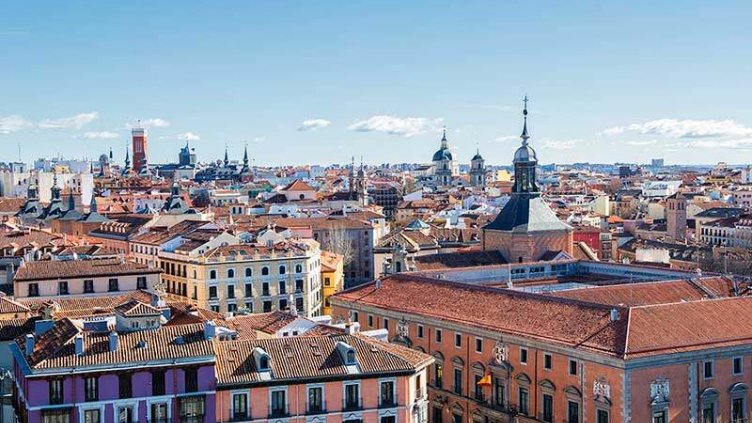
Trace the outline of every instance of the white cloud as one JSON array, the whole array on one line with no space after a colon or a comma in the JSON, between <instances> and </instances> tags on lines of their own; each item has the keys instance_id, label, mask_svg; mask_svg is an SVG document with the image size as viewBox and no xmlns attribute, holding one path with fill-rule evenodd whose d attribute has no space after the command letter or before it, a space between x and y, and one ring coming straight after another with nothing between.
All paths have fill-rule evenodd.
<instances>
[{"instance_id":1,"label":"white cloud","mask_svg":"<svg viewBox=\"0 0 752 423\"><path fill-rule=\"evenodd\" d=\"M308 120L304 120L298 128L298 131L309 131L313 130L313 131L330 126L332 122L328 120L324 119L310 119Z\"/></svg>"},{"instance_id":2,"label":"white cloud","mask_svg":"<svg viewBox=\"0 0 752 423\"><path fill-rule=\"evenodd\" d=\"M511 135L509 136L501 136L496 138L495 141L498 142L506 142L515 140L519 140L521 138L518 136Z\"/></svg>"},{"instance_id":3,"label":"white cloud","mask_svg":"<svg viewBox=\"0 0 752 423\"><path fill-rule=\"evenodd\" d=\"M118 138L119 134L109 131L96 131L94 132L85 132L80 136L87 139L111 139Z\"/></svg>"},{"instance_id":4,"label":"white cloud","mask_svg":"<svg viewBox=\"0 0 752 423\"><path fill-rule=\"evenodd\" d=\"M740 139L710 139L685 141L668 144L666 146L668 147L677 148L712 149L752 149L752 138L744 138Z\"/></svg>"},{"instance_id":5,"label":"white cloud","mask_svg":"<svg viewBox=\"0 0 752 423\"><path fill-rule=\"evenodd\" d=\"M575 148L582 140L543 140L543 147L554 150L567 150Z\"/></svg>"},{"instance_id":6,"label":"white cloud","mask_svg":"<svg viewBox=\"0 0 752 423\"><path fill-rule=\"evenodd\" d=\"M692 120L660 119L641 123L614 127L603 130L601 134L606 135L616 135L628 132L635 132L641 134L647 134L660 135L673 138L700 138L723 137L743 137L752 136L752 128L743 125L731 120Z\"/></svg>"},{"instance_id":7,"label":"white cloud","mask_svg":"<svg viewBox=\"0 0 752 423\"><path fill-rule=\"evenodd\" d=\"M436 130L443 119L435 119L419 117L411 117L403 118L387 115L377 115L364 120L355 122L348 127L349 130L359 132L380 132L392 135L409 137L421 134L431 130Z\"/></svg>"},{"instance_id":8,"label":"white cloud","mask_svg":"<svg viewBox=\"0 0 752 423\"><path fill-rule=\"evenodd\" d=\"M33 123L27 120L19 115L9 115L11 116L0 117L0 134L8 134L33 127Z\"/></svg>"},{"instance_id":9,"label":"white cloud","mask_svg":"<svg viewBox=\"0 0 752 423\"><path fill-rule=\"evenodd\" d=\"M143 119L134 123L126 123L126 128L130 129L136 127L140 126L145 129L166 127L170 126L170 122L164 119L160 118L151 118L147 119Z\"/></svg>"},{"instance_id":10,"label":"white cloud","mask_svg":"<svg viewBox=\"0 0 752 423\"><path fill-rule=\"evenodd\" d=\"M653 145L657 143L659 141L655 140L647 140L643 141L628 141L624 143L631 146L642 146Z\"/></svg>"},{"instance_id":11,"label":"white cloud","mask_svg":"<svg viewBox=\"0 0 752 423\"><path fill-rule=\"evenodd\" d=\"M195 133L189 131L178 135L177 137L183 140L190 141L197 141L201 139L199 135Z\"/></svg>"},{"instance_id":12,"label":"white cloud","mask_svg":"<svg viewBox=\"0 0 752 423\"><path fill-rule=\"evenodd\" d=\"M39 123L39 128L50 129L70 129L72 128L79 129L98 118L98 112L91 112L89 113L81 113L73 116L54 119L46 119Z\"/></svg>"}]
</instances>

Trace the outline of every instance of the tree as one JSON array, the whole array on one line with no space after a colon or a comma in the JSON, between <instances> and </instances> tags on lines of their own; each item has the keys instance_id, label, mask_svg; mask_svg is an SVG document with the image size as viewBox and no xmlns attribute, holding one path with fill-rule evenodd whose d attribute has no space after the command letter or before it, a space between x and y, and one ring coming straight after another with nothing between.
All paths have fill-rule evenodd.
<instances>
[{"instance_id":1,"label":"tree","mask_svg":"<svg viewBox=\"0 0 752 423\"><path fill-rule=\"evenodd\" d=\"M352 241L348 235L348 232L344 224L336 223L329 231L324 233L322 237L321 248L327 251L343 256L343 264L345 268L351 263L354 257L355 249Z\"/></svg>"}]
</instances>

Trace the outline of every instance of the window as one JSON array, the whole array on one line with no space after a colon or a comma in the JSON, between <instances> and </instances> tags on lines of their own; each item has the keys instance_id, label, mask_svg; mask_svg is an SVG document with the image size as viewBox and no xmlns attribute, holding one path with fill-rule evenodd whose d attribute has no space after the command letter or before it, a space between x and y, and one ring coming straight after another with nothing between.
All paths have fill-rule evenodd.
<instances>
[{"instance_id":1,"label":"window","mask_svg":"<svg viewBox=\"0 0 752 423\"><path fill-rule=\"evenodd\" d=\"M69 293L68 286L68 282L66 281L61 281L59 282L58 283L58 294L61 295L68 295Z\"/></svg>"},{"instance_id":2,"label":"window","mask_svg":"<svg viewBox=\"0 0 752 423\"><path fill-rule=\"evenodd\" d=\"M84 287L84 293L94 293L94 281L92 280L85 280L83 281Z\"/></svg>"},{"instance_id":3,"label":"window","mask_svg":"<svg viewBox=\"0 0 752 423\"><path fill-rule=\"evenodd\" d=\"M119 291L119 283L117 278L110 278L108 282L108 289L110 292L114 292Z\"/></svg>"},{"instance_id":4,"label":"window","mask_svg":"<svg viewBox=\"0 0 752 423\"><path fill-rule=\"evenodd\" d=\"M569 362L569 375L574 375L575 377L578 373L578 364L576 360L572 359L570 359Z\"/></svg>"},{"instance_id":5,"label":"window","mask_svg":"<svg viewBox=\"0 0 752 423\"><path fill-rule=\"evenodd\" d=\"M704 361L703 366L703 374L705 379L708 379L713 378L714 374L714 370L713 361Z\"/></svg>"},{"instance_id":6,"label":"window","mask_svg":"<svg viewBox=\"0 0 752 423\"><path fill-rule=\"evenodd\" d=\"M382 416L380 419L380 423L396 423L396 416Z\"/></svg>"},{"instance_id":7,"label":"window","mask_svg":"<svg viewBox=\"0 0 752 423\"><path fill-rule=\"evenodd\" d=\"M262 285L262 296L268 296L270 295L269 290L269 283L265 282Z\"/></svg>"},{"instance_id":8,"label":"window","mask_svg":"<svg viewBox=\"0 0 752 423\"><path fill-rule=\"evenodd\" d=\"M394 382L391 381L381 382L380 391L380 406L392 406L396 405L394 391Z\"/></svg>"},{"instance_id":9,"label":"window","mask_svg":"<svg viewBox=\"0 0 752 423\"><path fill-rule=\"evenodd\" d=\"M372 315L368 315L367 317L368 325L369 327L373 327L373 317Z\"/></svg>"},{"instance_id":10,"label":"window","mask_svg":"<svg viewBox=\"0 0 752 423\"><path fill-rule=\"evenodd\" d=\"M495 376L493 378L493 401L495 405L504 407L505 403L505 387L503 381L503 379Z\"/></svg>"},{"instance_id":11,"label":"window","mask_svg":"<svg viewBox=\"0 0 752 423\"><path fill-rule=\"evenodd\" d=\"M84 423L99 423L101 422L101 418L100 409L92 409L88 410L84 410Z\"/></svg>"},{"instance_id":12,"label":"window","mask_svg":"<svg viewBox=\"0 0 752 423\"><path fill-rule=\"evenodd\" d=\"M117 420L116 418L117 423L134 423L134 411L132 406L122 406L117 408Z\"/></svg>"},{"instance_id":13,"label":"window","mask_svg":"<svg viewBox=\"0 0 752 423\"><path fill-rule=\"evenodd\" d=\"M386 318L385 317L383 321L384 329L388 330L389 328L389 320Z\"/></svg>"},{"instance_id":14,"label":"window","mask_svg":"<svg viewBox=\"0 0 752 423\"><path fill-rule=\"evenodd\" d=\"M279 295L286 294L286 282L284 281L280 281L279 284Z\"/></svg>"},{"instance_id":15,"label":"window","mask_svg":"<svg viewBox=\"0 0 752 423\"><path fill-rule=\"evenodd\" d=\"M455 338L454 344L455 342L455 347L461 347L462 343L462 334L458 333L455 333Z\"/></svg>"},{"instance_id":16,"label":"window","mask_svg":"<svg viewBox=\"0 0 752 423\"><path fill-rule=\"evenodd\" d=\"M150 421L154 423L167 423L168 421L167 407L167 403L152 403L150 411L151 411L150 417Z\"/></svg>"},{"instance_id":17,"label":"window","mask_svg":"<svg viewBox=\"0 0 752 423\"><path fill-rule=\"evenodd\" d=\"M345 393L344 410L354 410L360 408L359 385L357 384L346 384L345 387Z\"/></svg>"},{"instance_id":18,"label":"window","mask_svg":"<svg viewBox=\"0 0 752 423\"><path fill-rule=\"evenodd\" d=\"M474 379L474 397L477 401L482 402L486 401L485 400L485 396L483 390L483 386L480 385L480 381L482 380L483 376L482 374L475 374Z\"/></svg>"},{"instance_id":19,"label":"window","mask_svg":"<svg viewBox=\"0 0 752 423\"><path fill-rule=\"evenodd\" d=\"M216 270L211 270L209 274L209 279L213 280L217 279L217 275Z\"/></svg>"},{"instance_id":20,"label":"window","mask_svg":"<svg viewBox=\"0 0 752 423\"><path fill-rule=\"evenodd\" d=\"M483 350L483 342L482 338L475 338L475 350L477 353L481 353Z\"/></svg>"},{"instance_id":21,"label":"window","mask_svg":"<svg viewBox=\"0 0 752 423\"><path fill-rule=\"evenodd\" d=\"M30 283L28 286L28 296L30 297L34 297L39 296L39 288L37 283Z\"/></svg>"},{"instance_id":22,"label":"window","mask_svg":"<svg viewBox=\"0 0 752 423\"><path fill-rule=\"evenodd\" d=\"M743 372L743 362L741 357L735 357L733 360L733 374L736 375L741 375Z\"/></svg>"},{"instance_id":23,"label":"window","mask_svg":"<svg viewBox=\"0 0 752 423\"><path fill-rule=\"evenodd\" d=\"M147 289L147 278L142 276L138 277L137 278L137 289L141 289L143 290Z\"/></svg>"},{"instance_id":24,"label":"window","mask_svg":"<svg viewBox=\"0 0 752 423\"><path fill-rule=\"evenodd\" d=\"M280 299L279 302L279 310L286 310L288 307L288 300L286 299Z\"/></svg>"},{"instance_id":25,"label":"window","mask_svg":"<svg viewBox=\"0 0 752 423\"><path fill-rule=\"evenodd\" d=\"M331 284L330 279L329 277L325 277L324 280L324 285L326 286L330 286Z\"/></svg>"},{"instance_id":26,"label":"window","mask_svg":"<svg viewBox=\"0 0 752 423\"><path fill-rule=\"evenodd\" d=\"M359 313L356 311L351 311L350 314L350 319L354 322L358 322L359 320Z\"/></svg>"},{"instance_id":27,"label":"window","mask_svg":"<svg viewBox=\"0 0 752 423\"><path fill-rule=\"evenodd\" d=\"M295 272L298 273L302 273L302 265L298 264L295 267Z\"/></svg>"},{"instance_id":28,"label":"window","mask_svg":"<svg viewBox=\"0 0 752 423\"><path fill-rule=\"evenodd\" d=\"M553 422L553 397L547 394L543 394L543 406L542 419L544 422L551 423Z\"/></svg>"},{"instance_id":29,"label":"window","mask_svg":"<svg viewBox=\"0 0 752 423\"><path fill-rule=\"evenodd\" d=\"M43 423L71 423L71 414L70 409L53 409L51 410L43 410L41 414Z\"/></svg>"},{"instance_id":30,"label":"window","mask_svg":"<svg viewBox=\"0 0 752 423\"><path fill-rule=\"evenodd\" d=\"M253 313L254 306L253 308L253 302L249 301L248 301L244 303L244 306L247 312L252 313Z\"/></svg>"},{"instance_id":31,"label":"window","mask_svg":"<svg viewBox=\"0 0 752 423\"><path fill-rule=\"evenodd\" d=\"M443 386L443 364L437 362L434 366L434 383L438 388L442 388Z\"/></svg>"},{"instance_id":32,"label":"window","mask_svg":"<svg viewBox=\"0 0 752 423\"><path fill-rule=\"evenodd\" d=\"M440 329L435 329L435 334L436 342L442 342L442 330Z\"/></svg>"},{"instance_id":33,"label":"window","mask_svg":"<svg viewBox=\"0 0 752 423\"><path fill-rule=\"evenodd\" d=\"M95 377L86 377L84 379L85 401L98 401L98 379Z\"/></svg>"},{"instance_id":34,"label":"window","mask_svg":"<svg viewBox=\"0 0 752 423\"><path fill-rule=\"evenodd\" d=\"M462 369L455 368L454 371L453 391L457 394L460 395L462 394Z\"/></svg>"},{"instance_id":35,"label":"window","mask_svg":"<svg viewBox=\"0 0 752 423\"><path fill-rule=\"evenodd\" d=\"M119 398L122 399L132 398L132 379L130 373L125 373L127 374L122 374L118 376L119 384Z\"/></svg>"},{"instance_id":36,"label":"window","mask_svg":"<svg viewBox=\"0 0 752 423\"><path fill-rule=\"evenodd\" d=\"M228 269L227 272L227 278L233 278L235 277L235 273L234 269Z\"/></svg>"},{"instance_id":37,"label":"window","mask_svg":"<svg viewBox=\"0 0 752 423\"><path fill-rule=\"evenodd\" d=\"M188 392L198 392L198 376L196 368L189 368L184 370L185 378L185 390Z\"/></svg>"},{"instance_id":38,"label":"window","mask_svg":"<svg viewBox=\"0 0 752 423\"><path fill-rule=\"evenodd\" d=\"M572 401L568 401L568 412L567 423L580 423L580 417L579 419L580 410L579 403Z\"/></svg>"},{"instance_id":39,"label":"window","mask_svg":"<svg viewBox=\"0 0 752 423\"><path fill-rule=\"evenodd\" d=\"M233 303L229 303L231 304L227 304L227 310L229 313L233 313L237 311L237 304Z\"/></svg>"},{"instance_id":40,"label":"window","mask_svg":"<svg viewBox=\"0 0 752 423\"><path fill-rule=\"evenodd\" d=\"M280 265L279 268L279 274L282 275L286 274L286 267L284 265Z\"/></svg>"},{"instance_id":41,"label":"window","mask_svg":"<svg viewBox=\"0 0 752 423\"><path fill-rule=\"evenodd\" d=\"M323 401L323 388L318 386L316 387L312 387L308 389L308 397L307 412L310 414L319 414L324 412Z\"/></svg>"},{"instance_id":42,"label":"window","mask_svg":"<svg viewBox=\"0 0 752 423\"><path fill-rule=\"evenodd\" d=\"M546 354L548 353L544 354L544 369L547 370L551 370L552 368L552 358L551 354Z\"/></svg>"},{"instance_id":43,"label":"window","mask_svg":"<svg viewBox=\"0 0 752 423\"><path fill-rule=\"evenodd\" d=\"M229 299L235 298L235 286L233 285L228 285L227 288L227 298L231 298Z\"/></svg>"},{"instance_id":44,"label":"window","mask_svg":"<svg viewBox=\"0 0 752 423\"><path fill-rule=\"evenodd\" d=\"M286 391L279 390L277 391L272 391L271 396L270 413L271 417L279 417L287 415L286 406Z\"/></svg>"},{"instance_id":45,"label":"window","mask_svg":"<svg viewBox=\"0 0 752 423\"><path fill-rule=\"evenodd\" d=\"M442 414L444 409L440 406L433 406L432 417L432 423L443 423Z\"/></svg>"},{"instance_id":46,"label":"window","mask_svg":"<svg viewBox=\"0 0 752 423\"><path fill-rule=\"evenodd\" d=\"M732 399L732 423L747 423L746 417L745 402L744 397L737 397Z\"/></svg>"},{"instance_id":47,"label":"window","mask_svg":"<svg viewBox=\"0 0 752 423\"><path fill-rule=\"evenodd\" d=\"M209 299L217 299L217 287L215 286L210 286L209 289Z\"/></svg>"},{"instance_id":48,"label":"window","mask_svg":"<svg viewBox=\"0 0 752 423\"><path fill-rule=\"evenodd\" d=\"M185 397L179 398L179 402L180 422L201 422L204 420L205 408L205 396L191 396L189 397Z\"/></svg>"},{"instance_id":49,"label":"window","mask_svg":"<svg viewBox=\"0 0 752 423\"><path fill-rule=\"evenodd\" d=\"M262 276L268 276L269 274L269 268L265 266L266 267L262 267Z\"/></svg>"},{"instance_id":50,"label":"window","mask_svg":"<svg viewBox=\"0 0 752 423\"><path fill-rule=\"evenodd\" d=\"M599 409L597 411L597 423L610 423L609 411L605 410Z\"/></svg>"},{"instance_id":51,"label":"window","mask_svg":"<svg viewBox=\"0 0 752 423\"><path fill-rule=\"evenodd\" d=\"M304 281L301 279L299 279L295 281L295 292L298 293L303 292L304 288Z\"/></svg>"},{"instance_id":52,"label":"window","mask_svg":"<svg viewBox=\"0 0 752 423\"><path fill-rule=\"evenodd\" d=\"M523 364L527 364L528 362L528 352L527 348L520 348L520 363Z\"/></svg>"},{"instance_id":53,"label":"window","mask_svg":"<svg viewBox=\"0 0 752 423\"><path fill-rule=\"evenodd\" d=\"M520 387L518 392L519 396L518 412L524 415L528 415L529 411L529 393L527 389L528 388Z\"/></svg>"},{"instance_id":54,"label":"window","mask_svg":"<svg viewBox=\"0 0 752 423\"><path fill-rule=\"evenodd\" d=\"M246 268L245 271L245 277L252 277L252 268Z\"/></svg>"},{"instance_id":55,"label":"window","mask_svg":"<svg viewBox=\"0 0 752 423\"><path fill-rule=\"evenodd\" d=\"M151 386L152 384L152 395L155 396L165 395L165 385L166 387L165 380L166 372L163 370L159 370L151 372L152 381Z\"/></svg>"},{"instance_id":56,"label":"window","mask_svg":"<svg viewBox=\"0 0 752 423\"><path fill-rule=\"evenodd\" d=\"M253 285L251 284L245 284L245 289L244 296L247 297L253 297Z\"/></svg>"},{"instance_id":57,"label":"window","mask_svg":"<svg viewBox=\"0 0 752 423\"><path fill-rule=\"evenodd\" d=\"M716 403L712 402L707 403L703 404L702 417L702 423L716 423L715 408L715 404Z\"/></svg>"},{"instance_id":58,"label":"window","mask_svg":"<svg viewBox=\"0 0 752 423\"><path fill-rule=\"evenodd\" d=\"M267 313L272 311L272 302L270 301L264 301L263 304L263 312Z\"/></svg>"},{"instance_id":59,"label":"window","mask_svg":"<svg viewBox=\"0 0 752 423\"><path fill-rule=\"evenodd\" d=\"M244 392L239 394L233 394L232 401L232 416L235 421L244 419L248 417L248 396Z\"/></svg>"},{"instance_id":60,"label":"window","mask_svg":"<svg viewBox=\"0 0 752 423\"><path fill-rule=\"evenodd\" d=\"M53 379L49 381L49 404L62 404L64 400L63 387L63 379Z\"/></svg>"}]
</instances>

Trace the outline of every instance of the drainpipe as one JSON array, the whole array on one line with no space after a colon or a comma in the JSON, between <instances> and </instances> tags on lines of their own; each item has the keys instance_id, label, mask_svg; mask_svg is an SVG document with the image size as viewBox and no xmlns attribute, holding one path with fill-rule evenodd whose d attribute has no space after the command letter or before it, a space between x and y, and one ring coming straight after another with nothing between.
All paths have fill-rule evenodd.
<instances>
[{"instance_id":1,"label":"drainpipe","mask_svg":"<svg viewBox=\"0 0 752 423\"><path fill-rule=\"evenodd\" d=\"M533 417L537 418L538 404L538 398L537 394L538 392L537 388L538 384L538 361L539 355L541 351L537 350L536 349L535 360L534 383L532 390L534 392L533 405L534 403L533 412L534 412Z\"/></svg>"}]
</instances>

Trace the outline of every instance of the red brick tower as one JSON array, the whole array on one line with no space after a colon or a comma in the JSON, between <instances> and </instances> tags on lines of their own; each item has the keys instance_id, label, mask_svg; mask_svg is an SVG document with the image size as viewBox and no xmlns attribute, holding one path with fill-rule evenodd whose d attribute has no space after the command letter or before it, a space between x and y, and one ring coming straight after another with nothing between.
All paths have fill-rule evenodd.
<instances>
[{"instance_id":1,"label":"red brick tower","mask_svg":"<svg viewBox=\"0 0 752 423\"><path fill-rule=\"evenodd\" d=\"M147 137L145 129L142 128L139 120L139 126L132 129L132 138L133 160L133 167L136 173L140 173L143 168L146 164L147 156Z\"/></svg>"}]
</instances>

